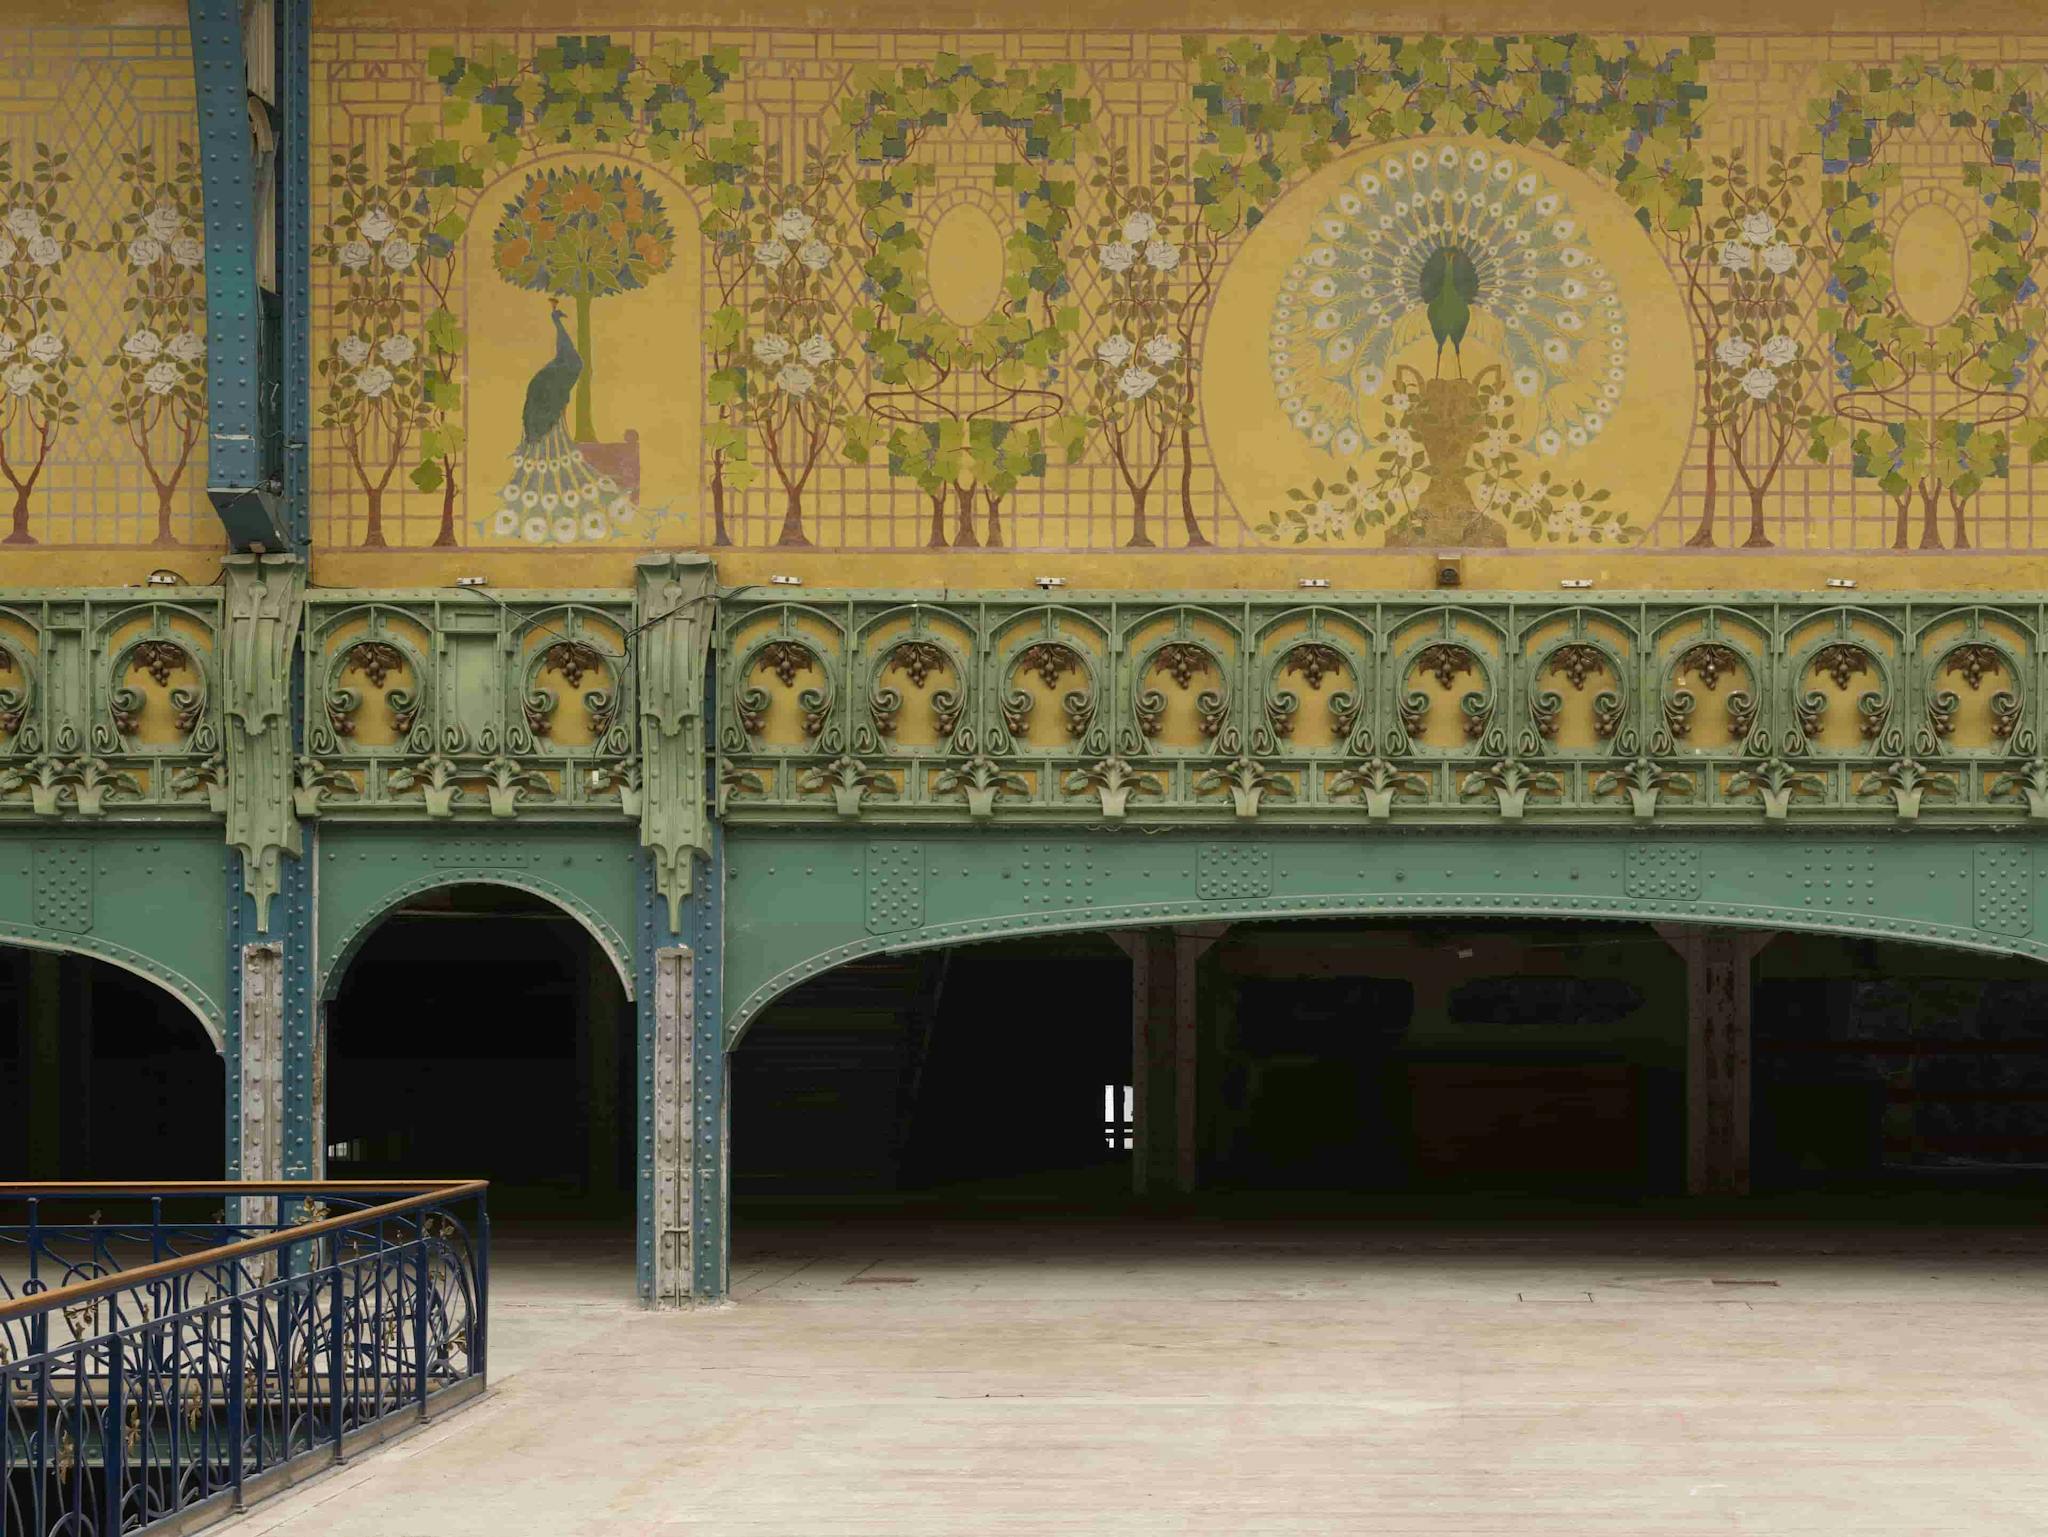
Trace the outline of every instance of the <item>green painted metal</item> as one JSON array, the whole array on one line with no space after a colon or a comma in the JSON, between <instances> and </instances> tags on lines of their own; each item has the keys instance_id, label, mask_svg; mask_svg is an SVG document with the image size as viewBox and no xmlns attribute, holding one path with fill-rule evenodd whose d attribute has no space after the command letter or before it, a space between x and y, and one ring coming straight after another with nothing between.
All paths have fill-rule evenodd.
<instances>
[{"instance_id":1,"label":"green painted metal","mask_svg":"<svg viewBox=\"0 0 2048 1537\"><path fill-rule=\"evenodd\" d=\"M681 904L692 888L692 861L709 856L712 841L704 765L706 741L705 679L707 652L716 619L715 571L708 556L688 554L644 559L637 566L639 621L633 633L639 688L642 841L652 856L657 890L667 905L670 928L681 926Z\"/></svg>"},{"instance_id":2,"label":"green painted metal","mask_svg":"<svg viewBox=\"0 0 2048 1537\"><path fill-rule=\"evenodd\" d=\"M801 596L729 593L720 608L719 814L730 823L1022 824L1431 822L1972 824L2048 819L2048 769L2034 724L2045 703L2048 608L2037 596L1717 594L1339 596L818 593ZM914 715L923 744L905 740Z\"/></svg>"},{"instance_id":3,"label":"green painted metal","mask_svg":"<svg viewBox=\"0 0 2048 1537\"><path fill-rule=\"evenodd\" d=\"M614 964L629 998L636 992L632 940L641 903L636 845L631 829L624 824L610 829L528 826L467 826L422 838L416 829L340 823L321 828L315 900L318 944L314 971L321 997L332 997L351 958L379 921L406 898L437 888L463 884L492 884L526 891L554 902L583 924Z\"/></svg>"},{"instance_id":4,"label":"green painted metal","mask_svg":"<svg viewBox=\"0 0 2048 1537\"><path fill-rule=\"evenodd\" d=\"M226 773L221 712L220 591L212 588L151 591L119 588L0 593L0 824L147 820L152 823L221 817L226 807Z\"/></svg>"},{"instance_id":5,"label":"green painted metal","mask_svg":"<svg viewBox=\"0 0 2048 1537\"><path fill-rule=\"evenodd\" d=\"M1276 828L1055 833L1030 829L730 829L727 839L725 987L728 1048L778 992L855 957L1034 933L1125 928L1188 921L1361 917L1520 916L1649 919L1738 927L1849 933L2048 960L2048 851L2031 838L1993 837L1965 830L1851 832L1688 828L1651 832L1580 830L1573 832L1366 828L1351 836Z\"/></svg>"},{"instance_id":6,"label":"green painted metal","mask_svg":"<svg viewBox=\"0 0 2048 1537\"><path fill-rule=\"evenodd\" d=\"M308 671L304 729L306 749L298 764L295 796L300 816L334 820L566 819L610 822L639 817L641 777L634 751L633 670L624 645L634 625L632 596L615 591L498 594L473 588L424 592L320 591L307 599L304 645Z\"/></svg>"},{"instance_id":7,"label":"green painted metal","mask_svg":"<svg viewBox=\"0 0 2048 1537\"><path fill-rule=\"evenodd\" d=\"M152 980L178 997L200 1020L218 1049L226 1044L225 857L215 832L205 827L81 826L35 832L17 828L0 837L0 943L66 950L106 961Z\"/></svg>"}]
</instances>

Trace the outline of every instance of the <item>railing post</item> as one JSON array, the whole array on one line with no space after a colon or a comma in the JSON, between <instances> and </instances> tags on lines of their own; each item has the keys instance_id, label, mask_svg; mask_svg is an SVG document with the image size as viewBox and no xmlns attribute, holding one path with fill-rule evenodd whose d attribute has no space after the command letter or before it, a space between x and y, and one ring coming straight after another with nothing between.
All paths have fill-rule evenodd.
<instances>
[{"instance_id":1,"label":"railing post","mask_svg":"<svg viewBox=\"0 0 2048 1537\"><path fill-rule=\"evenodd\" d=\"M118 1533L123 1530L122 1517L125 1440L124 1411L125 1385L124 1376L125 1352L121 1335L117 1331L107 1337L108 1364L107 1409L102 1431L104 1513L102 1532ZM86 1357L86 1346L81 1341L80 1366L82 1375ZM83 1461L85 1450L82 1433L77 1454Z\"/></svg>"},{"instance_id":2,"label":"railing post","mask_svg":"<svg viewBox=\"0 0 2048 1537\"><path fill-rule=\"evenodd\" d=\"M414 1362L416 1377L417 1416L423 1423L427 1417L428 1372L426 1347L428 1311L428 1279L427 1248L424 1227L424 1216L420 1216L415 1223L416 1264L415 1272Z\"/></svg>"},{"instance_id":3,"label":"railing post","mask_svg":"<svg viewBox=\"0 0 2048 1537\"><path fill-rule=\"evenodd\" d=\"M245 1324L241 1280L242 1270L239 1260L229 1265L230 1348L229 1353L228 1421L230 1474L233 1490L233 1506L237 1513L245 1509L245 1421L246 1401Z\"/></svg>"},{"instance_id":4,"label":"railing post","mask_svg":"<svg viewBox=\"0 0 2048 1537\"><path fill-rule=\"evenodd\" d=\"M342 1274L337 1255L330 1250L329 1309L329 1379L331 1426L337 1464L346 1460L343 1449L343 1421L342 1416L344 1327Z\"/></svg>"},{"instance_id":5,"label":"railing post","mask_svg":"<svg viewBox=\"0 0 2048 1537\"><path fill-rule=\"evenodd\" d=\"M490 1245L490 1219L486 1190L478 1194L476 1312L473 1331L474 1337L472 1374L488 1385L488 1345Z\"/></svg>"}]
</instances>

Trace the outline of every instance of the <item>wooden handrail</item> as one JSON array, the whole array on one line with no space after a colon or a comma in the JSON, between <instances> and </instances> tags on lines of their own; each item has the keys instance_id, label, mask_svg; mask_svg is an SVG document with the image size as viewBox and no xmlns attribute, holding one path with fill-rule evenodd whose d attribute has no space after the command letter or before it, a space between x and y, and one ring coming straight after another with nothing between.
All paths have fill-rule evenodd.
<instances>
[{"instance_id":1,"label":"wooden handrail","mask_svg":"<svg viewBox=\"0 0 2048 1537\"><path fill-rule=\"evenodd\" d=\"M418 1191L397 1201L288 1228L128 1270L116 1272L0 1304L0 1325L37 1313L102 1297L127 1288L146 1285L226 1260L234 1260L310 1240L441 1201L480 1194L488 1189L488 1180L447 1181L411 1181L368 1184L331 1181L309 1181L255 1186L236 1182L191 1182L183 1186L146 1184L0 1186L0 1196L23 1191L61 1191L69 1195L116 1191L129 1194L225 1193L259 1197L274 1194L410 1189Z\"/></svg>"}]
</instances>

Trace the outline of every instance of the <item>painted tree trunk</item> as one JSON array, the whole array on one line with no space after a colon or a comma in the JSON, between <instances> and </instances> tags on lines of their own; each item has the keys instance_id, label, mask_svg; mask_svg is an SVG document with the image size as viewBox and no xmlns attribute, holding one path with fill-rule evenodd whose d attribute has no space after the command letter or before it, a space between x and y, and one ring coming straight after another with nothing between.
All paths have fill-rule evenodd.
<instances>
[{"instance_id":1,"label":"painted tree trunk","mask_svg":"<svg viewBox=\"0 0 2048 1537\"><path fill-rule=\"evenodd\" d=\"M1001 520L1001 506L1003 498L992 493L985 493L987 512L987 520L984 544L986 548L999 548L1003 546L1003 540Z\"/></svg>"},{"instance_id":2,"label":"painted tree trunk","mask_svg":"<svg viewBox=\"0 0 2048 1537\"><path fill-rule=\"evenodd\" d=\"M1770 548L1773 543L1766 530L1764 509L1766 492L1760 488L1749 491L1751 517L1749 535L1744 541L1744 548Z\"/></svg>"},{"instance_id":3,"label":"painted tree trunk","mask_svg":"<svg viewBox=\"0 0 2048 1537\"><path fill-rule=\"evenodd\" d=\"M157 528L154 543L160 546L178 544L172 529L173 499L175 494L175 485L157 487Z\"/></svg>"},{"instance_id":4,"label":"painted tree trunk","mask_svg":"<svg viewBox=\"0 0 2048 1537\"><path fill-rule=\"evenodd\" d=\"M1951 497L1952 521L1951 549L1960 550L1972 548L1967 532L1964 511L1964 499Z\"/></svg>"},{"instance_id":5,"label":"painted tree trunk","mask_svg":"<svg viewBox=\"0 0 2048 1537\"><path fill-rule=\"evenodd\" d=\"M1179 436L1180 448L1180 500L1187 545L1191 547L1205 546L1210 543L1196 516L1192 486L1194 471L1194 457L1192 449L1192 426L1190 422L1181 427Z\"/></svg>"},{"instance_id":6,"label":"painted tree trunk","mask_svg":"<svg viewBox=\"0 0 2048 1537\"><path fill-rule=\"evenodd\" d=\"M594 442L598 440L593 423L592 390L594 370L592 356L591 327L591 301L589 295L577 295L576 300L576 347L582 362L575 389L575 439L580 442Z\"/></svg>"},{"instance_id":7,"label":"painted tree trunk","mask_svg":"<svg viewBox=\"0 0 2048 1537\"><path fill-rule=\"evenodd\" d=\"M807 546L810 542L804 531L802 491L800 487L787 488L784 521L776 543L781 546Z\"/></svg>"},{"instance_id":8,"label":"painted tree trunk","mask_svg":"<svg viewBox=\"0 0 2048 1537\"><path fill-rule=\"evenodd\" d=\"M435 547L451 547L456 544L455 527L455 505L457 489L452 459L442 460L443 476L443 493L440 525L433 543Z\"/></svg>"},{"instance_id":9,"label":"painted tree trunk","mask_svg":"<svg viewBox=\"0 0 2048 1537\"><path fill-rule=\"evenodd\" d=\"M1704 497L1704 503L1697 527L1687 542L1689 547L1702 548L1712 547L1715 541L1713 525L1718 503L1718 433L1711 431L1707 434Z\"/></svg>"},{"instance_id":10,"label":"painted tree trunk","mask_svg":"<svg viewBox=\"0 0 2048 1537\"><path fill-rule=\"evenodd\" d=\"M29 495L33 483L29 486L17 487L12 512L12 526L4 542L10 544L33 544L37 542L28 530Z\"/></svg>"},{"instance_id":11,"label":"painted tree trunk","mask_svg":"<svg viewBox=\"0 0 2048 1537\"><path fill-rule=\"evenodd\" d=\"M381 488L366 488L364 547L385 547L386 542L382 528L381 516L383 492Z\"/></svg>"},{"instance_id":12,"label":"painted tree trunk","mask_svg":"<svg viewBox=\"0 0 2048 1537\"><path fill-rule=\"evenodd\" d=\"M1148 490L1133 490L1132 498L1133 531L1126 547L1149 548L1154 547L1155 543L1147 528L1147 510Z\"/></svg>"},{"instance_id":13,"label":"painted tree trunk","mask_svg":"<svg viewBox=\"0 0 2048 1537\"><path fill-rule=\"evenodd\" d=\"M944 525L946 502L945 492L942 490L928 495L931 506L931 517L929 534L927 542L930 548L945 548L947 543Z\"/></svg>"},{"instance_id":14,"label":"painted tree trunk","mask_svg":"<svg viewBox=\"0 0 2048 1537\"><path fill-rule=\"evenodd\" d=\"M1938 488L1927 487L1922 490L1922 528L1920 542L1920 549L1939 549L1943 547L1938 521L1939 509Z\"/></svg>"},{"instance_id":15,"label":"painted tree trunk","mask_svg":"<svg viewBox=\"0 0 2048 1537\"><path fill-rule=\"evenodd\" d=\"M710 482L714 546L729 546L731 542L725 519L725 503L726 487L723 474L724 455L722 450L714 453L712 474Z\"/></svg>"},{"instance_id":16,"label":"painted tree trunk","mask_svg":"<svg viewBox=\"0 0 2048 1537\"><path fill-rule=\"evenodd\" d=\"M953 544L955 548L975 548L980 546L974 523L976 491L972 486L954 488L956 516Z\"/></svg>"}]
</instances>

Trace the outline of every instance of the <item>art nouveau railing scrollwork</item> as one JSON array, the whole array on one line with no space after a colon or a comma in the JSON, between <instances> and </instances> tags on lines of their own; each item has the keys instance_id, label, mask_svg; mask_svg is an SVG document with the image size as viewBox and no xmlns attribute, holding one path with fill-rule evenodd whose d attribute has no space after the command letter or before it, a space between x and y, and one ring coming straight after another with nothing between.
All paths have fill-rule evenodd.
<instances>
[{"instance_id":1,"label":"art nouveau railing scrollwork","mask_svg":"<svg viewBox=\"0 0 2048 1537\"><path fill-rule=\"evenodd\" d=\"M188 589L160 598L136 590L112 589L36 596L18 593L0 599L0 819L217 816L224 811L226 774L220 709L219 592L213 589Z\"/></svg>"},{"instance_id":2,"label":"art nouveau railing scrollwork","mask_svg":"<svg viewBox=\"0 0 2048 1537\"><path fill-rule=\"evenodd\" d=\"M306 601L307 714L304 752L296 766L295 811L303 817L638 815L640 779L631 703L633 604L626 593L499 597L466 591L446 594L316 593Z\"/></svg>"},{"instance_id":3,"label":"art nouveau railing scrollwork","mask_svg":"<svg viewBox=\"0 0 2048 1537\"><path fill-rule=\"evenodd\" d=\"M810 593L797 600L749 591L726 598L721 612L715 743L720 813L730 821L1204 821L1255 817L1276 822L1556 820L1725 821L2048 820L2048 769L2033 720L2043 705L2041 647L2048 606L2028 599L1662 595L1365 598L993 596Z\"/></svg>"},{"instance_id":4,"label":"art nouveau railing scrollwork","mask_svg":"<svg viewBox=\"0 0 2048 1537\"><path fill-rule=\"evenodd\" d=\"M480 1391L486 1382L488 1219L482 1182L415 1182L374 1188L329 1183L0 1187L0 1328L0 1532L34 1537L197 1529L382 1435Z\"/></svg>"}]
</instances>

